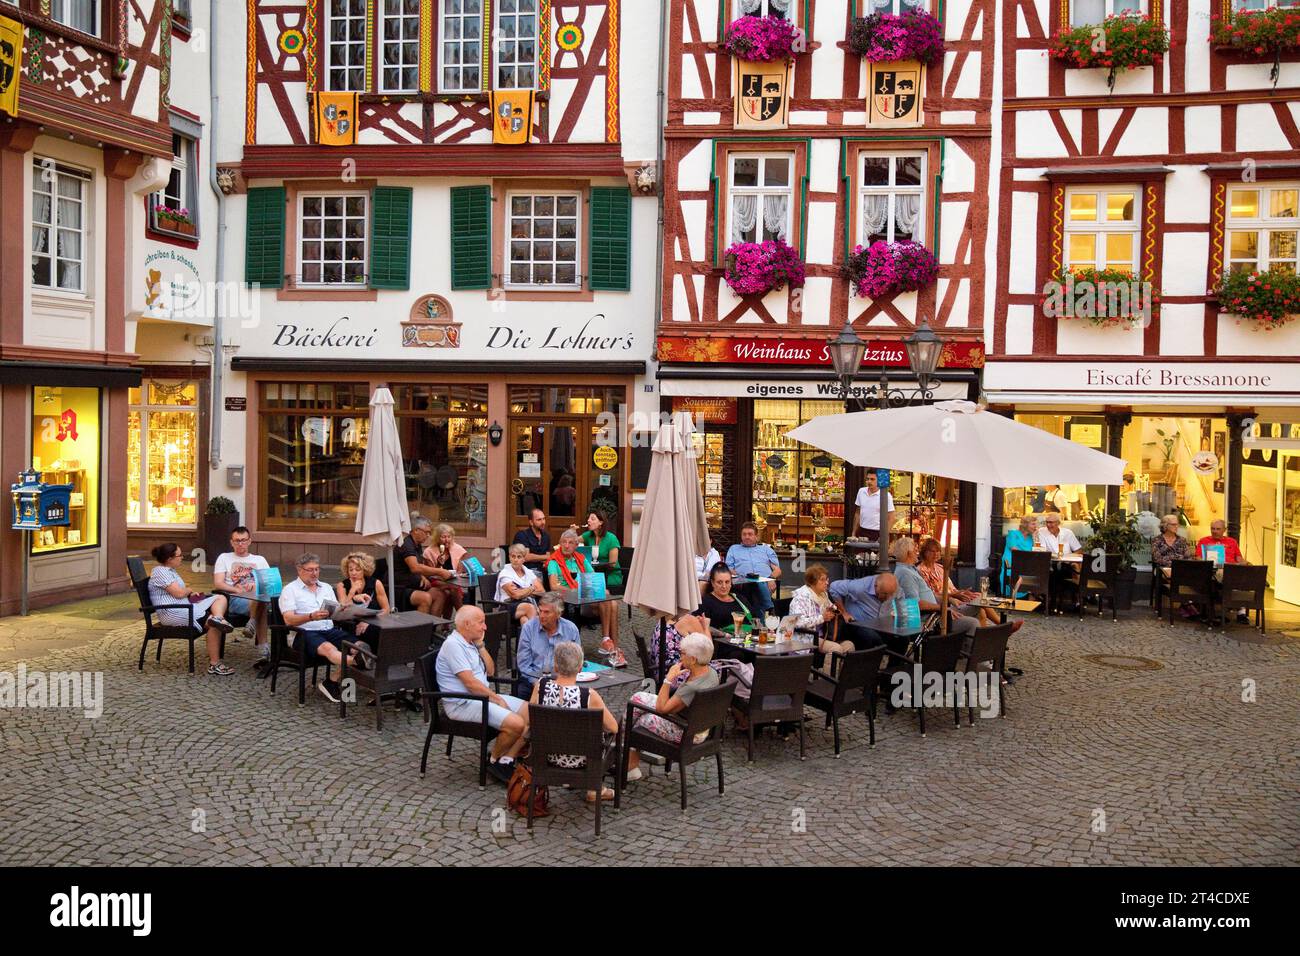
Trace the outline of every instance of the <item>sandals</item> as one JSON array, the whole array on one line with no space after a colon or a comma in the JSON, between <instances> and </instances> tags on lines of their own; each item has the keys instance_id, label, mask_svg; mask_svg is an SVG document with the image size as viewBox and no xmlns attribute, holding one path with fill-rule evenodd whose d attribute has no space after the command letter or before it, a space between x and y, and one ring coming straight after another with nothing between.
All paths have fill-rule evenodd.
<instances>
[{"instance_id":1,"label":"sandals","mask_svg":"<svg viewBox=\"0 0 1300 956\"><path fill-rule=\"evenodd\" d=\"M208 676L220 676L224 677L233 675L236 671L221 662L210 665L206 672Z\"/></svg>"},{"instance_id":2,"label":"sandals","mask_svg":"<svg viewBox=\"0 0 1300 956\"><path fill-rule=\"evenodd\" d=\"M210 615L207 619L207 624L214 625L224 634L229 634L234 630L234 626L229 622L220 616Z\"/></svg>"},{"instance_id":3,"label":"sandals","mask_svg":"<svg viewBox=\"0 0 1300 956\"><path fill-rule=\"evenodd\" d=\"M600 798L604 801L612 801L615 797L615 793L613 789L609 787L603 787L601 793ZM588 791L585 798L587 803L591 804L595 804L595 791Z\"/></svg>"}]
</instances>

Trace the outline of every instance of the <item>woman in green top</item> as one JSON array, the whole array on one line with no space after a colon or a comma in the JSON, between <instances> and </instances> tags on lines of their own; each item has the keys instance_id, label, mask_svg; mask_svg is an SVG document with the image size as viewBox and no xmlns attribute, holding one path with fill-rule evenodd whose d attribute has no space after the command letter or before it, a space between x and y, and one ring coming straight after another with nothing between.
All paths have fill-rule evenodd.
<instances>
[{"instance_id":1,"label":"woman in green top","mask_svg":"<svg viewBox=\"0 0 1300 956\"><path fill-rule=\"evenodd\" d=\"M591 548L596 548L596 557L592 563L597 571L603 572L606 579L607 593L612 594L621 589L623 581L621 568L617 565L620 543L614 534L605 530L603 516L590 509L586 517L587 530L580 535L581 546L586 557L591 560ZM624 659L618 648L618 602L610 601L596 606L599 616L603 633L601 649L616 659Z\"/></svg>"}]
</instances>

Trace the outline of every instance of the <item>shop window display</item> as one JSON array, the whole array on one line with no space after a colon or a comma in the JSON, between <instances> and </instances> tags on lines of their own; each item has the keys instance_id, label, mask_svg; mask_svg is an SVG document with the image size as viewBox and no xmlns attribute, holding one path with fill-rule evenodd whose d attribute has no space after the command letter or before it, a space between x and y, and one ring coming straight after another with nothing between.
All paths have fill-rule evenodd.
<instances>
[{"instance_id":1,"label":"shop window display","mask_svg":"<svg viewBox=\"0 0 1300 956\"><path fill-rule=\"evenodd\" d=\"M785 433L817 416L843 413L843 402L835 401L756 400L754 404L755 436L753 467L753 519L759 526L762 539L775 545L796 544L815 547L832 537L842 536L845 508L843 460L818 449L786 438Z\"/></svg>"},{"instance_id":2,"label":"shop window display","mask_svg":"<svg viewBox=\"0 0 1300 956\"><path fill-rule=\"evenodd\" d=\"M486 534L488 395L487 385L418 385L393 385L397 424L403 453L409 507L434 521L450 523L459 534Z\"/></svg>"},{"instance_id":3,"label":"shop window display","mask_svg":"<svg viewBox=\"0 0 1300 956\"><path fill-rule=\"evenodd\" d=\"M127 496L127 520L130 525L195 527L197 519L198 438L197 425L198 384L194 382L146 381L141 387L129 389Z\"/></svg>"},{"instance_id":4,"label":"shop window display","mask_svg":"<svg viewBox=\"0 0 1300 956\"><path fill-rule=\"evenodd\" d=\"M50 484L67 484L72 486L69 505L70 525L32 532L32 554L42 554L99 545L100 389L86 388L35 386L32 392L31 464L33 469L41 472L41 480Z\"/></svg>"}]
</instances>

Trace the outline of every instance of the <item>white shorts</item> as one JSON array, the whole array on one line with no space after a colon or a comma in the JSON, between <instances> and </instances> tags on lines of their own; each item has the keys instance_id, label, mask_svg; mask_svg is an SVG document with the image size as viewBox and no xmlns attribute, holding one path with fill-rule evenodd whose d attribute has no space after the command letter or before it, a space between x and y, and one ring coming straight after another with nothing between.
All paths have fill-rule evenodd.
<instances>
[{"instance_id":1,"label":"white shorts","mask_svg":"<svg viewBox=\"0 0 1300 956\"><path fill-rule=\"evenodd\" d=\"M443 707L448 717L454 720L473 723L482 721L482 703L474 700L453 699L443 701ZM520 710L527 702L519 698L507 695L501 695L509 706L509 711L494 702L488 702L488 723L491 728L499 730L509 714Z\"/></svg>"}]
</instances>

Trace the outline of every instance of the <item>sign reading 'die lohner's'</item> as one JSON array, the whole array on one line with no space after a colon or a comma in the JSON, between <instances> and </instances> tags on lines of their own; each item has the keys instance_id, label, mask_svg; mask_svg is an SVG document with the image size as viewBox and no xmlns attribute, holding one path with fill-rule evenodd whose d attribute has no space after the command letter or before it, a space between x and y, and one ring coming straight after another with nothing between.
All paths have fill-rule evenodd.
<instances>
[{"instance_id":1,"label":"sign reading 'die lohner's'","mask_svg":"<svg viewBox=\"0 0 1300 956\"><path fill-rule=\"evenodd\" d=\"M575 353L595 356L604 353L626 353L637 347L638 338L625 322L611 320L605 313L598 313L583 319L508 322L494 321L465 321L463 335L457 347L438 357L486 358L525 354L538 359L571 357ZM292 354L316 358L346 357L411 358L412 352L402 347L401 321L358 319L345 316L327 321L309 319L264 323L262 328L245 331L254 354L262 337L270 355Z\"/></svg>"}]
</instances>

